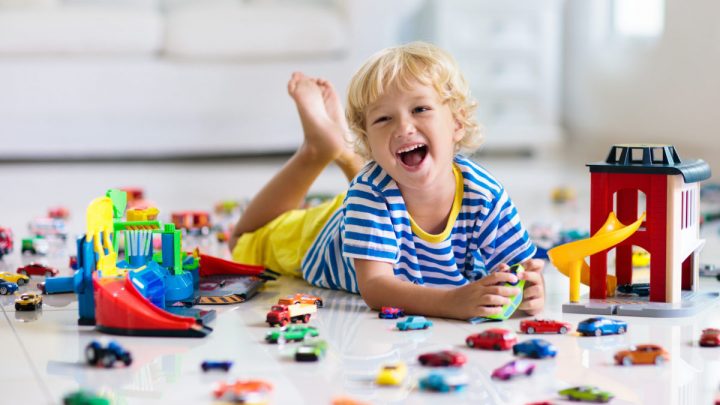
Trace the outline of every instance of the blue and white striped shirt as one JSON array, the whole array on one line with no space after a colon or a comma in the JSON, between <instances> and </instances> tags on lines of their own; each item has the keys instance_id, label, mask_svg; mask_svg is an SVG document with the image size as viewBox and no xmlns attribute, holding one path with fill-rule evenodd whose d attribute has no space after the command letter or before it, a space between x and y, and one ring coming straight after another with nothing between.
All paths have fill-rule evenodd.
<instances>
[{"instance_id":1,"label":"blue and white striped shirt","mask_svg":"<svg viewBox=\"0 0 720 405\"><path fill-rule=\"evenodd\" d=\"M483 277L503 262L511 265L531 258L535 253L535 248L521 222L515 207L502 186L483 167L458 154L455 158L456 195L446 231L438 235L427 234L413 223L396 182L375 162L368 163L351 183L342 207L333 214L302 260L303 277L313 285L359 293L353 259L358 258L391 263L396 277L416 284L447 288L461 286Z\"/></svg>"}]
</instances>

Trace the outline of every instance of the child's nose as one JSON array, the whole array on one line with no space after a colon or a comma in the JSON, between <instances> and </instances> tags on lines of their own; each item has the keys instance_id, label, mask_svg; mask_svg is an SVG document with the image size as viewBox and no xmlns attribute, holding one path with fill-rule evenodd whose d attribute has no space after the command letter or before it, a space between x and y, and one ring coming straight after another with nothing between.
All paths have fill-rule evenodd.
<instances>
[{"instance_id":1,"label":"child's nose","mask_svg":"<svg viewBox=\"0 0 720 405\"><path fill-rule=\"evenodd\" d=\"M402 137L415 134L416 132L416 128L412 120L403 117L397 120L396 134L395 135L399 137Z\"/></svg>"}]
</instances>

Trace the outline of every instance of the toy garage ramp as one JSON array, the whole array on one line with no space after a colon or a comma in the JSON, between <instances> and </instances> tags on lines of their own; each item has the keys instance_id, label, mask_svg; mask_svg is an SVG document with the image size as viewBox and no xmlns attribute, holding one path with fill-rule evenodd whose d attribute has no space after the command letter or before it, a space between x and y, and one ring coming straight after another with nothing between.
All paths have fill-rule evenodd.
<instances>
[{"instance_id":1,"label":"toy garage ramp","mask_svg":"<svg viewBox=\"0 0 720 405\"><path fill-rule=\"evenodd\" d=\"M558 246L548 251L548 257L559 271L570 278L570 302L579 302L579 282L589 286L590 278L590 268L585 260L586 257L613 247L625 240L637 231L645 219L645 212L641 215L639 219L627 226L621 223L612 211L604 224L592 237ZM615 291L617 281L615 275L607 275L607 288L608 296L613 296Z\"/></svg>"},{"instance_id":2,"label":"toy garage ramp","mask_svg":"<svg viewBox=\"0 0 720 405\"><path fill-rule=\"evenodd\" d=\"M199 323L195 318L175 315L168 312L156 306L139 293L128 277L119 278L109 277L101 278L94 275L96 325L98 330L105 333L120 335L145 336L198 337L203 337L209 334L212 329Z\"/></svg>"}]
</instances>

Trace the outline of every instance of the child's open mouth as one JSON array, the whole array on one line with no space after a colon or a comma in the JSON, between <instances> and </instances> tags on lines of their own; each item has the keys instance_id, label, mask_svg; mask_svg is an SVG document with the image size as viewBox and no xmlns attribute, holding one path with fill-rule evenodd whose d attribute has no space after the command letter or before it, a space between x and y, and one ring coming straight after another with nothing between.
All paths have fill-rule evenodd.
<instances>
[{"instance_id":1,"label":"child's open mouth","mask_svg":"<svg viewBox=\"0 0 720 405\"><path fill-rule=\"evenodd\" d=\"M427 153L427 146L423 144L417 144L402 149L397 152L398 157L403 164L409 167L416 167L420 165L426 157Z\"/></svg>"}]
</instances>

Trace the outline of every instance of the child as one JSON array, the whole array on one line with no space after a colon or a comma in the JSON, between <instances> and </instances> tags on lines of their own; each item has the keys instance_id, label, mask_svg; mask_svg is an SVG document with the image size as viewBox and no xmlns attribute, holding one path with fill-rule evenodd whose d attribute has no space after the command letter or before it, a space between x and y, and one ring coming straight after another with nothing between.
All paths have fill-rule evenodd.
<instances>
[{"instance_id":1,"label":"child","mask_svg":"<svg viewBox=\"0 0 720 405\"><path fill-rule=\"evenodd\" d=\"M541 261L531 259L535 251L504 188L484 169L456 152L462 147L477 147L480 137L474 118L475 103L469 99L467 85L451 55L432 45L418 42L383 50L369 59L350 81L346 119L331 83L294 73L287 87L297 106L304 130L304 143L282 169L249 204L230 241L234 259L300 275L313 285L359 293L370 307L395 306L415 314L462 319L497 314L519 289L501 285L518 279L506 270L513 263L522 263L526 270L520 277L527 280L521 309L532 315L541 311L545 303ZM295 210L317 176L334 160L351 182L348 192L309 210ZM365 166L344 140L350 128L357 136L356 150L370 160Z\"/></svg>"}]
</instances>

